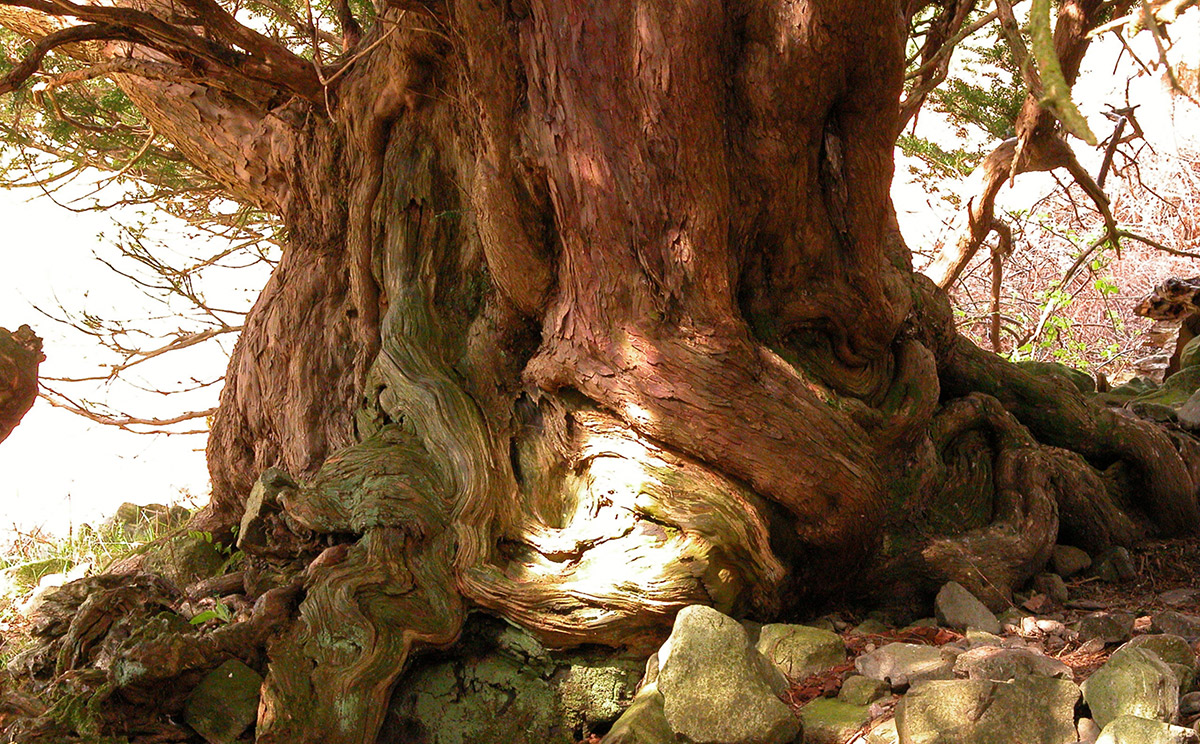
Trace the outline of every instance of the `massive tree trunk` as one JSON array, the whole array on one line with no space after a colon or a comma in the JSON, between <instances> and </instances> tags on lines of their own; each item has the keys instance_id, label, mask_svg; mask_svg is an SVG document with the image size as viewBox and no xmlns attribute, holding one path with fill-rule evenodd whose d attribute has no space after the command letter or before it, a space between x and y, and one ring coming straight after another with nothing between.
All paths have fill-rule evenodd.
<instances>
[{"instance_id":1,"label":"massive tree trunk","mask_svg":"<svg viewBox=\"0 0 1200 744\"><path fill-rule=\"evenodd\" d=\"M1041 568L1059 534L1101 551L1149 531L1188 532L1197 527L1195 445L1178 445L1155 426L1099 408L1061 380L1035 378L956 336L946 295L912 269L889 198L908 23L900 3L872 0L579 2L451 0L386 12L353 64L318 98L256 103L201 89L163 101L159 84L126 82L150 117L177 121L186 103L190 125L172 130L184 150L243 196L278 211L289 231L289 247L238 341L209 446L215 524L239 525L255 586L300 586L302 602L268 644L269 668L256 736L263 742L374 742L390 692L413 650L453 644L470 607L484 608L530 630L552 648L594 643L648 650L663 638L677 609L698 602L761 619L800 614L814 601L867 584L885 600L913 601L953 578L997 602Z\"/></svg>"}]
</instances>

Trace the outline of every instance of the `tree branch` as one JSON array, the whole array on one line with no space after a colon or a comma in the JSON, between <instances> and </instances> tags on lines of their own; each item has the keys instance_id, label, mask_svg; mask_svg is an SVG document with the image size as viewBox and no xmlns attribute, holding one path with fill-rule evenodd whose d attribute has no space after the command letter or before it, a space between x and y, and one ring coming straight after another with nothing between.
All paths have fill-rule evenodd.
<instances>
[{"instance_id":1,"label":"tree branch","mask_svg":"<svg viewBox=\"0 0 1200 744\"><path fill-rule=\"evenodd\" d=\"M121 27L105 23L99 23L65 28L47 35L38 40L31 51L0 81L0 96L14 91L38 70L45 55L55 48L67 44L99 40L114 40L137 41L138 36Z\"/></svg>"}]
</instances>

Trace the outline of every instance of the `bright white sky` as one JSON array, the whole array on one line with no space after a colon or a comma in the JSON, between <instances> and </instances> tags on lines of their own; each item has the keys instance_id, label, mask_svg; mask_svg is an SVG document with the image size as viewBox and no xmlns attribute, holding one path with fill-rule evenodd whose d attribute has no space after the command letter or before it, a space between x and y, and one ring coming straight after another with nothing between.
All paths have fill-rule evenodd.
<instances>
[{"instance_id":1,"label":"bright white sky","mask_svg":"<svg viewBox=\"0 0 1200 744\"><path fill-rule=\"evenodd\" d=\"M9 541L13 528L27 531L37 526L61 534L71 526L105 517L123 502L149 503L188 500L204 503L209 492L203 451L205 436L138 435L94 423L39 400L0 448L0 544ZM39 313L34 306L58 315L59 306L73 312L86 311L102 317L145 319L169 312L92 258L93 250L111 259L116 251L100 234L116 235L115 220L134 222L138 215L129 210L77 213L62 207L33 190L0 191L0 224L4 225L3 248L0 252L0 326L13 330L27 322L44 340L43 376L84 376L96 374L98 364L115 361L88 337ZM142 392L129 385L120 383L83 388L55 383L62 392L104 402L141 416L160 416L214 406L220 386L187 395L167 396ZM225 364L221 350L213 346L171 354L146 364L140 381L167 386L194 376L203 378L222 373ZM210 298L227 306L248 307L255 294L230 288L228 275ZM219 248L214 242L176 237L173 243L200 254ZM265 280L262 270L252 269L236 279L260 286ZM165 228L182 236L181 224ZM160 325L175 327L174 318Z\"/></svg>"}]
</instances>

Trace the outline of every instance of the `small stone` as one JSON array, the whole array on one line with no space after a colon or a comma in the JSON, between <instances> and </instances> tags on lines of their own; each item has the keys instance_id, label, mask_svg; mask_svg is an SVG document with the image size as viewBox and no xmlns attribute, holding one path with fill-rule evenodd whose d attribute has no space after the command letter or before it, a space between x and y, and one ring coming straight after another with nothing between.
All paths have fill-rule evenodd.
<instances>
[{"instance_id":1,"label":"small stone","mask_svg":"<svg viewBox=\"0 0 1200 744\"><path fill-rule=\"evenodd\" d=\"M692 605L681 610L676 617L672 633L659 652L658 689L663 695L663 713L672 731L694 743L750 741L779 744L792 741L799 731L799 723L788 707L776 697L782 677L750 644L744 628L736 621L711 608L701 605Z\"/></svg>"},{"instance_id":2,"label":"small stone","mask_svg":"<svg viewBox=\"0 0 1200 744\"><path fill-rule=\"evenodd\" d=\"M824 630L832 632L837 632L838 630L833 620L828 617L821 617L804 624L808 627Z\"/></svg>"},{"instance_id":3,"label":"small stone","mask_svg":"<svg viewBox=\"0 0 1200 744\"><path fill-rule=\"evenodd\" d=\"M893 690L903 689L922 680L952 679L954 663L957 654L948 649L915 644L891 643L876 650L858 657L855 662L856 669L861 675L888 683Z\"/></svg>"},{"instance_id":4,"label":"small stone","mask_svg":"<svg viewBox=\"0 0 1200 744\"><path fill-rule=\"evenodd\" d=\"M868 618L852 628L849 632L854 635L876 635L886 633L891 629L887 626L878 620L873 618Z\"/></svg>"},{"instance_id":5,"label":"small stone","mask_svg":"<svg viewBox=\"0 0 1200 744\"><path fill-rule=\"evenodd\" d=\"M1010 649L990 647L982 647L965 652L957 657L953 670L956 676L1003 682L1030 676L1057 678L1070 680L1072 676L1072 669L1062 662L1026 649Z\"/></svg>"},{"instance_id":6,"label":"small stone","mask_svg":"<svg viewBox=\"0 0 1200 744\"><path fill-rule=\"evenodd\" d=\"M1092 560L1086 552L1073 546L1059 544L1054 547L1051 562L1054 572L1062 577L1070 577L1087 569L1092 565Z\"/></svg>"},{"instance_id":7,"label":"small stone","mask_svg":"<svg viewBox=\"0 0 1200 744\"><path fill-rule=\"evenodd\" d=\"M676 744L677 740L666 720L663 710L663 696L658 690L656 684L652 683L642 687L630 705L601 740L601 744Z\"/></svg>"},{"instance_id":8,"label":"small stone","mask_svg":"<svg viewBox=\"0 0 1200 744\"><path fill-rule=\"evenodd\" d=\"M1199 740L1195 731L1156 720L1152 720L1124 714L1105 726L1097 740L1097 744L1196 744Z\"/></svg>"},{"instance_id":9,"label":"small stone","mask_svg":"<svg viewBox=\"0 0 1200 744\"><path fill-rule=\"evenodd\" d=\"M789 679L801 679L846 662L845 644L841 637L830 631L800 625L778 624L762 625L755 648Z\"/></svg>"},{"instance_id":10,"label":"small stone","mask_svg":"<svg viewBox=\"0 0 1200 744\"><path fill-rule=\"evenodd\" d=\"M860 675L851 675L843 683L837 699L850 704L860 706L868 706L872 703L890 694L890 687L885 682Z\"/></svg>"},{"instance_id":11,"label":"small stone","mask_svg":"<svg viewBox=\"0 0 1200 744\"><path fill-rule=\"evenodd\" d=\"M1094 744L1101 734L1101 729L1092 718L1083 717L1078 720L1076 724L1076 730L1080 744Z\"/></svg>"},{"instance_id":12,"label":"small stone","mask_svg":"<svg viewBox=\"0 0 1200 744\"><path fill-rule=\"evenodd\" d=\"M936 615L940 623L951 628L962 630L972 627L989 633L998 634L1001 629L997 618L980 600L956 582L949 582L941 588L935 600Z\"/></svg>"},{"instance_id":13,"label":"small stone","mask_svg":"<svg viewBox=\"0 0 1200 744\"><path fill-rule=\"evenodd\" d=\"M1022 618L1026 616L1025 613L1016 608L1009 608L998 615L998 620L1002 627L1002 632L1015 632L1020 625Z\"/></svg>"},{"instance_id":14,"label":"small stone","mask_svg":"<svg viewBox=\"0 0 1200 744\"><path fill-rule=\"evenodd\" d=\"M1195 690L1196 674L1196 670L1189 666L1170 662L1166 662L1175 674L1179 684L1179 691L1181 695Z\"/></svg>"},{"instance_id":15,"label":"small stone","mask_svg":"<svg viewBox=\"0 0 1200 744\"><path fill-rule=\"evenodd\" d=\"M1080 690L1070 681L1032 677L1027 677L1012 683L970 680L932 681L913 687L897 705L895 718L901 742L908 744L985 744L1019 742L1023 744L1062 744L1075 740L1075 709Z\"/></svg>"},{"instance_id":16,"label":"small stone","mask_svg":"<svg viewBox=\"0 0 1200 744\"><path fill-rule=\"evenodd\" d=\"M1095 574L1103 580L1112 583L1118 583L1133 580L1137 575L1137 571L1130 554L1126 548L1118 546L1112 550L1095 565Z\"/></svg>"},{"instance_id":17,"label":"small stone","mask_svg":"<svg viewBox=\"0 0 1200 744\"><path fill-rule=\"evenodd\" d=\"M1145 648L1157 654L1161 660L1168 663L1184 665L1192 668L1196 667L1196 658L1189 643L1183 637L1164 633L1139 636L1134 638L1122 647Z\"/></svg>"},{"instance_id":18,"label":"small stone","mask_svg":"<svg viewBox=\"0 0 1200 744\"><path fill-rule=\"evenodd\" d=\"M1181 696L1179 703L1179 713L1182 717L1189 718L1200 715L1200 692L1192 692Z\"/></svg>"},{"instance_id":19,"label":"small stone","mask_svg":"<svg viewBox=\"0 0 1200 744\"><path fill-rule=\"evenodd\" d=\"M1023 617L1019 627L1019 631L1022 636L1034 636L1038 634L1039 630L1036 617L1031 616Z\"/></svg>"},{"instance_id":20,"label":"small stone","mask_svg":"<svg viewBox=\"0 0 1200 744\"><path fill-rule=\"evenodd\" d=\"M1180 613L1170 610L1166 610L1152 615L1152 627L1156 632L1177 635L1189 640L1200 638L1200 617Z\"/></svg>"},{"instance_id":21,"label":"small stone","mask_svg":"<svg viewBox=\"0 0 1200 744\"><path fill-rule=\"evenodd\" d=\"M1125 647L1115 651L1106 663L1082 684L1083 695L1096 722L1103 727L1120 716L1131 715L1163 721L1170 720L1175 714L1179 698L1178 681L1171 669L1152 652L1146 649Z\"/></svg>"},{"instance_id":22,"label":"small stone","mask_svg":"<svg viewBox=\"0 0 1200 744\"><path fill-rule=\"evenodd\" d=\"M868 731L861 744L900 744L900 739L895 720L894 718L889 718L877 724Z\"/></svg>"},{"instance_id":23,"label":"small stone","mask_svg":"<svg viewBox=\"0 0 1200 744\"><path fill-rule=\"evenodd\" d=\"M1056 604L1062 607L1068 600L1068 591L1066 585L1061 576L1055 573L1043 573L1034 577L1031 584L1034 590L1046 596Z\"/></svg>"},{"instance_id":24,"label":"small stone","mask_svg":"<svg viewBox=\"0 0 1200 744\"><path fill-rule=\"evenodd\" d=\"M817 698L800 708L801 726L804 744L842 744L870 720L871 716L866 705L856 705L838 700Z\"/></svg>"},{"instance_id":25,"label":"small stone","mask_svg":"<svg viewBox=\"0 0 1200 744\"><path fill-rule=\"evenodd\" d=\"M1068 601L1066 607L1070 609L1089 611L1104 610L1108 605L1104 602L1097 600L1092 600L1082 599Z\"/></svg>"},{"instance_id":26,"label":"small stone","mask_svg":"<svg viewBox=\"0 0 1200 744\"><path fill-rule=\"evenodd\" d=\"M938 626L937 618L927 617L925 618L921 618L910 623L905 629L912 629L926 627L937 628Z\"/></svg>"},{"instance_id":27,"label":"small stone","mask_svg":"<svg viewBox=\"0 0 1200 744\"><path fill-rule=\"evenodd\" d=\"M972 628L969 628L965 634L966 645L968 649L972 648L994 646L1000 646L1004 639L1000 636Z\"/></svg>"},{"instance_id":28,"label":"small stone","mask_svg":"<svg viewBox=\"0 0 1200 744\"><path fill-rule=\"evenodd\" d=\"M1070 632L1061 621L1048 619L1037 619L1036 624L1039 631L1046 635L1051 635L1061 637L1066 637Z\"/></svg>"},{"instance_id":29,"label":"small stone","mask_svg":"<svg viewBox=\"0 0 1200 744\"><path fill-rule=\"evenodd\" d=\"M264 679L256 672L239 660L229 660L205 676L192 692L187 701L184 713L184 721L210 744L232 744L257 718L260 689Z\"/></svg>"},{"instance_id":30,"label":"small stone","mask_svg":"<svg viewBox=\"0 0 1200 744\"><path fill-rule=\"evenodd\" d=\"M1200 390L1197 390L1176 410L1179 422L1182 427L1188 430L1193 431L1200 430Z\"/></svg>"},{"instance_id":31,"label":"small stone","mask_svg":"<svg viewBox=\"0 0 1200 744\"><path fill-rule=\"evenodd\" d=\"M1077 630L1081 638L1088 639L1099 639L1107 643L1122 643L1131 637L1134 619L1131 614L1116 612L1096 612L1079 619Z\"/></svg>"},{"instance_id":32,"label":"small stone","mask_svg":"<svg viewBox=\"0 0 1200 744\"><path fill-rule=\"evenodd\" d=\"M1196 602L1200 595L1200 589L1184 588L1180 588L1163 592L1159 595L1159 599L1169 606L1176 607Z\"/></svg>"}]
</instances>

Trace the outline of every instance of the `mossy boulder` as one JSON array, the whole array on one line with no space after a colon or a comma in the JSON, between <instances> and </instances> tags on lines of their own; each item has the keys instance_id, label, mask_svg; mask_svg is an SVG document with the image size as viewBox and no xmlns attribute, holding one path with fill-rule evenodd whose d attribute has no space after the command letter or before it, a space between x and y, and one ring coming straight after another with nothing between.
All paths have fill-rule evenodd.
<instances>
[{"instance_id":1,"label":"mossy boulder","mask_svg":"<svg viewBox=\"0 0 1200 744\"><path fill-rule=\"evenodd\" d=\"M1152 403L1176 408L1184 404L1193 393L1200 389L1200 367L1190 367L1182 369L1165 380L1162 386L1155 390L1143 393L1133 399L1133 403Z\"/></svg>"},{"instance_id":2,"label":"mossy boulder","mask_svg":"<svg viewBox=\"0 0 1200 744\"><path fill-rule=\"evenodd\" d=\"M842 744L872 718L867 705L858 705L835 699L817 698L803 706L800 710L804 744Z\"/></svg>"},{"instance_id":3,"label":"mossy boulder","mask_svg":"<svg viewBox=\"0 0 1200 744\"><path fill-rule=\"evenodd\" d=\"M186 587L198 581L217 575L226 564L230 556L226 548L207 534L191 533L169 538L149 551L142 566L143 570L158 574L180 587Z\"/></svg>"},{"instance_id":4,"label":"mossy boulder","mask_svg":"<svg viewBox=\"0 0 1200 744\"><path fill-rule=\"evenodd\" d=\"M229 660L210 672L191 693L185 706L184 721L211 744L233 744L246 729L256 722L260 693L263 677L241 661Z\"/></svg>"},{"instance_id":5,"label":"mossy boulder","mask_svg":"<svg viewBox=\"0 0 1200 744\"><path fill-rule=\"evenodd\" d=\"M1173 670L1153 652L1145 648L1123 647L1112 654L1108 661L1085 681L1082 687L1084 696L1098 725L1104 727L1120 716L1129 715L1168 722L1175 715L1179 698L1179 682Z\"/></svg>"},{"instance_id":6,"label":"mossy boulder","mask_svg":"<svg viewBox=\"0 0 1200 744\"><path fill-rule=\"evenodd\" d=\"M644 666L640 661L611 655L598 650L553 655L528 633L490 618L479 617L469 623L459 647L449 655L420 662L393 698L387 722L379 740L383 744L465 744L484 741L507 742L514 744L572 744L596 730L604 730L628 708L653 713L656 705L661 720L661 700L642 700L631 705ZM630 719L637 730L653 725ZM630 738L628 742L652 742L656 739Z\"/></svg>"},{"instance_id":7,"label":"mossy boulder","mask_svg":"<svg viewBox=\"0 0 1200 744\"><path fill-rule=\"evenodd\" d=\"M1079 688L1071 681L1038 677L1026 677L1012 682L997 682L982 680L948 680L927 682L913 688L898 704L895 715L900 741L909 744L1057 744L1075 741L1075 707L1079 697Z\"/></svg>"},{"instance_id":8,"label":"mossy boulder","mask_svg":"<svg viewBox=\"0 0 1200 744\"><path fill-rule=\"evenodd\" d=\"M1200 335L1189 341L1184 347L1180 355L1180 369L1194 367L1200 365Z\"/></svg>"},{"instance_id":9,"label":"mossy boulder","mask_svg":"<svg viewBox=\"0 0 1200 744\"><path fill-rule=\"evenodd\" d=\"M1054 377L1069 383L1083 393L1087 394L1096 393L1095 380L1088 374L1079 370L1060 363L1028 360L1015 363L1020 367L1038 376L1045 377Z\"/></svg>"},{"instance_id":10,"label":"mossy boulder","mask_svg":"<svg viewBox=\"0 0 1200 744\"><path fill-rule=\"evenodd\" d=\"M762 627L755 648L789 679L801 679L846 662L846 648L841 637L830 631L801 625L779 624L770 624Z\"/></svg>"}]
</instances>

